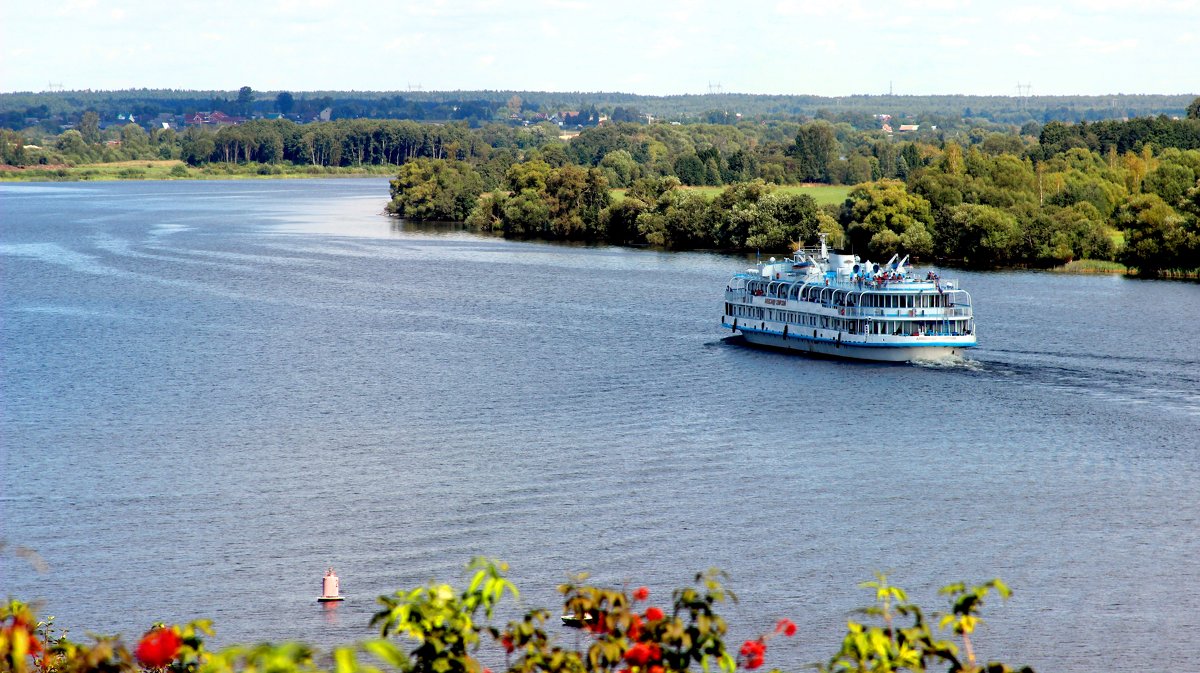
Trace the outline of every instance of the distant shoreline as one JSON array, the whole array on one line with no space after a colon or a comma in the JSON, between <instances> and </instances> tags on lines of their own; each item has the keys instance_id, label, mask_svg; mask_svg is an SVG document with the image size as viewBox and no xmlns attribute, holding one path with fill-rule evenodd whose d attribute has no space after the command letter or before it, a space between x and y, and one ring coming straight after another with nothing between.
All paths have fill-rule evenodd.
<instances>
[{"instance_id":1,"label":"distant shoreline","mask_svg":"<svg viewBox=\"0 0 1200 673\"><path fill-rule=\"evenodd\" d=\"M203 167L192 167L179 160L132 160L117 162L74 166L62 165L18 167L0 164L0 183L108 182L117 181L182 181L335 178L374 178L394 176L397 166L331 167L310 166L296 167L259 164L248 168L243 164L208 164ZM1121 263L1098 260L1076 260L1046 270L1050 272L1077 275L1115 275L1138 277ZM813 185L786 186L795 191L813 187L824 187L828 193L817 202L830 203L839 201L850 188ZM1169 279L1200 279L1198 274L1172 274ZM693 188L702 193L714 192L719 188ZM613 190L622 197L625 190Z\"/></svg>"},{"instance_id":2,"label":"distant shoreline","mask_svg":"<svg viewBox=\"0 0 1200 673\"><path fill-rule=\"evenodd\" d=\"M203 180L356 177L392 177L399 167L388 165L349 167L297 166L283 166L276 164L260 164L254 165L214 163L195 168L179 160L131 160L118 162L77 165L14 166L0 165L0 183L33 182L61 182L143 180Z\"/></svg>"}]
</instances>

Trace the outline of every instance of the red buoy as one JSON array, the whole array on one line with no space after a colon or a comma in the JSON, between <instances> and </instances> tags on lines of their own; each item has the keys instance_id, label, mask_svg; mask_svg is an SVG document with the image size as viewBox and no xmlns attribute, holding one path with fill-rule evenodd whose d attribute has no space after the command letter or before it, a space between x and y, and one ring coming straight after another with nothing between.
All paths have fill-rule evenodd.
<instances>
[{"instance_id":1,"label":"red buoy","mask_svg":"<svg viewBox=\"0 0 1200 673\"><path fill-rule=\"evenodd\" d=\"M340 594L339 578L332 567L330 567L324 577L322 584L322 595L317 598L318 602L326 602L341 601L345 599Z\"/></svg>"}]
</instances>

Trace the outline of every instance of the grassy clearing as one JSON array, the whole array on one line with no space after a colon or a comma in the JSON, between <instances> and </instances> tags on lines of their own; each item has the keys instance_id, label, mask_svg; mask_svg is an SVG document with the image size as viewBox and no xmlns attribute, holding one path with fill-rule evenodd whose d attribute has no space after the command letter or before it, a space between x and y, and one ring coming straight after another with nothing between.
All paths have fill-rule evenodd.
<instances>
[{"instance_id":1,"label":"grassy clearing","mask_svg":"<svg viewBox=\"0 0 1200 673\"><path fill-rule=\"evenodd\" d=\"M818 205L834 204L839 205L844 201L852 187L845 186L799 184L801 185L778 185L773 187L777 193L790 194L807 194L813 198ZM681 187L684 189L697 192L711 200L725 190L727 186L700 186L698 187ZM612 200L617 203L625 198L626 189L615 189L611 191Z\"/></svg>"},{"instance_id":2,"label":"grassy clearing","mask_svg":"<svg viewBox=\"0 0 1200 673\"><path fill-rule=\"evenodd\" d=\"M1055 272L1086 274L1124 274L1129 272L1125 265L1116 262L1100 260L1083 259L1081 260L1074 260L1053 269Z\"/></svg>"}]
</instances>

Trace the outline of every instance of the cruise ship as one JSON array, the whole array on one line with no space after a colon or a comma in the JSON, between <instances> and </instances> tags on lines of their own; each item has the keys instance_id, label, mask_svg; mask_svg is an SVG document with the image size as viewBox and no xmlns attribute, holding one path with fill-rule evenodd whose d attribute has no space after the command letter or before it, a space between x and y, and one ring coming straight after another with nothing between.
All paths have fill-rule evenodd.
<instances>
[{"instance_id":1,"label":"cruise ship","mask_svg":"<svg viewBox=\"0 0 1200 673\"><path fill-rule=\"evenodd\" d=\"M752 344L832 357L894 362L945 360L963 356L965 350L977 346L971 296L955 280L943 279L931 271L916 275L907 267L908 257L893 256L886 265L862 261L856 256L830 252L824 234L817 248L800 248L792 258L781 261L771 260L734 275L726 289L722 324Z\"/></svg>"}]
</instances>

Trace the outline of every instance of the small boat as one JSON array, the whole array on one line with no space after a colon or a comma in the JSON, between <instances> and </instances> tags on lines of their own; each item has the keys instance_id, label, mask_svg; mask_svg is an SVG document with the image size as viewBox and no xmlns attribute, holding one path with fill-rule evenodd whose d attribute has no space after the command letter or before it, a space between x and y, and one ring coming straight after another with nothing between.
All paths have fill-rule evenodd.
<instances>
[{"instance_id":1,"label":"small boat","mask_svg":"<svg viewBox=\"0 0 1200 673\"><path fill-rule=\"evenodd\" d=\"M934 361L957 357L978 344L971 296L954 280L940 278L936 273L914 274L907 266L909 258L895 255L884 265L861 260L855 255L831 253L823 233L818 248L800 248L791 259L778 262L774 258L734 275L726 288L722 325L755 345L832 357L889 362Z\"/></svg>"},{"instance_id":2,"label":"small boat","mask_svg":"<svg viewBox=\"0 0 1200 673\"><path fill-rule=\"evenodd\" d=\"M592 623L594 620L594 616L589 613L583 613L582 616L574 614L562 614L561 619L563 625L575 628L582 628L586 625Z\"/></svg>"}]
</instances>

